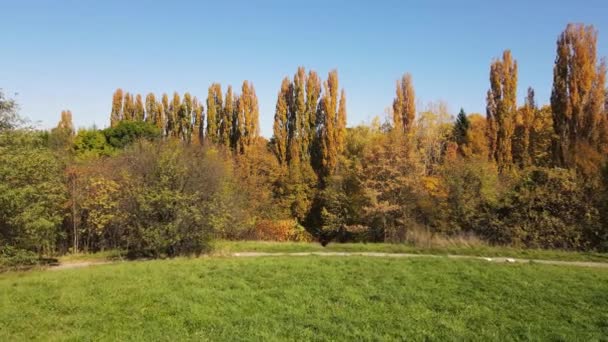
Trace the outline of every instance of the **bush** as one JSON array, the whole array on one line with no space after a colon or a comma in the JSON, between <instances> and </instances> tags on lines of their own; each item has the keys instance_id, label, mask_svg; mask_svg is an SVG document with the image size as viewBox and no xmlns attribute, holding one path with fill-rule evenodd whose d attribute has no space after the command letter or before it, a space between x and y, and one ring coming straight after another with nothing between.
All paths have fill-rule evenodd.
<instances>
[{"instance_id":1,"label":"bush","mask_svg":"<svg viewBox=\"0 0 608 342\"><path fill-rule=\"evenodd\" d=\"M197 255L210 249L209 241L215 235L228 237L247 227L245 205L237 186L233 182L231 163L226 159L220 156L216 150L182 145L178 142L162 143L150 143L142 141L124 154L118 165L128 165L119 182L125 194L121 207L126 217L126 247L131 254L157 257L193 254Z\"/></svg>"},{"instance_id":2,"label":"bush","mask_svg":"<svg viewBox=\"0 0 608 342\"><path fill-rule=\"evenodd\" d=\"M575 171L555 168L530 168L520 179L510 191L505 194L496 205L489 208L486 213L486 230L480 231L491 241L496 243L535 248L590 249L589 241L585 237L589 231L596 231L601 230L599 213L592 200L588 197L582 180L577 175Z\"/></svg>"},{"instance_id":3,"label":"bush","mask_svg":"<svg viewBox=\"0 0 608 342\"><path fill-rule=\"evenodd\" d=\"M5 245L5 246L0 247L0 271L16 269L28 268L33 267L39 264L40 260L37 254L33 252L21 249L18 249L12 246Z\"/></svg>"},{"instance_id":4,"label":"bush","mask_svg":"<svg viewBox=\"0 0 608 342\"><path fill-rule=\"evenodd\" d=\"M313 240L312 236L301 226L294 220L262 220L255 225L255 238L259 240L272 241L292 241L309 242Z\"/></svg>"}]
</instances>

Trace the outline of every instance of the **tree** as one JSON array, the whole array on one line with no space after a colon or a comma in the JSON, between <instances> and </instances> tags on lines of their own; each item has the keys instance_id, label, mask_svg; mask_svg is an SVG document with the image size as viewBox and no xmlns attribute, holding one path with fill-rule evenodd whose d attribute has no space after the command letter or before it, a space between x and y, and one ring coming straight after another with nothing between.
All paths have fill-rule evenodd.
<instances>
[{"instance_id":1,"label":"tree","mask_svg":"<svg viewBox=\"0 0 608 342\"><path fill-rule=\"evenodd\" d=\"M42 254L51 254L55 249L55 245L59 238L61 224L63 220L63 207L66 202L65 186L62 182L61 170L61 164L52 151L45 147L40 138L35 132L25 132L5 132L0 140L0 243ZM7 135L19 135L19 139L4 139Z\"/></svg>"},{"instance_id":2,"label":"tree","mask_svg":"<svg viewBox=\"0 0 608 342\"><path fill-rule=\"evenodd\" d=\"M462 151L466 157L475 157L476 159L483 158L487 160L488 154L488 146L486 122L486 118L480 114L475 114L475 113L468 116L469 125L469 129L467 133L467 144L462 147Z\"/></svg>"},{"instance_id":3,"label":"tree","mask_svg":"<svg viewBox=\"0 0 608 342\"><path fill-rule=\"evenodd\" d=\"M534 97L534 90L529 86L524 105L517 111L516 124L513 140L513 161L522 168L532 165L531 151L532 153L531 138L532 126L537 109Z\"/></svg>"},{"instance_id":4,"label":"tree","mask_svg":"<svg viewBox=\"0 0 608 342\"><path fill-rule=\"evenodd\" d=\"M222 144L227 147L234 148L234 132L235 128L234 121L235 116L234 99L232 88L233 87L229 85L226 92L224 104L224 108L222 109L221 116L222 116L219 129L219 139Z\"/></svg>"},{"instance_id":5,"label":"tree","mask_svg":"<svg viewBox=\"0 0 608 342\"><path fill-rule=\"evenodd\" d=\"M146 97L145 102L145 122L152 124L156 126L160 120L160 114L159 105L153 93L149 93ZM158 127L161 128L163 127Z\"/></svg>"},{"instance_id":6,"label":"tree","mask_svg":"<svg viewBox=\"0 0 608 342\"><path fill-rule=\"evenodd\" d=\"M463 147L468 144L469 140L469 133L470 123L468 118L466 114L462 108L461 109L456 119L456 121L453 130L453 136L455 141L458 145L460 154L463 154Z\"/></svg>"},{"instance_id":7,"label":"tree","mask_svg":"<svg viewBox=\"0 0 608 342\"><path fill-rule=\"evenodd\" d=\"M131 94L127 92L125 95L124 99L123 110L123 120L129 121L133 121L135 118L135 114L136 110L135 105L133 98Z\"/></svg>"},{"instance_id":8,"label":"tree","mask_svg":"<svg viewBox=\"0 0 608 342\"><path fill-rule=\"evenodd\" d=\"M180 119L179 117L180 113L180 109L182 109L182 105L180 97L178 93L174 92L172 101L169 106L168 121L168 129L169 127L168 136L179 138L180 123Z\"/></svg>"},{"instance_id":9,"label":"tree","mask_svg":"<svg viewBox=\"0 0 608 342\"><path fill-rule=\"evenodd\" d=\"M135 109L134 120L137 121L143 122L145 118L145 112L144 105L141 94L137 94L135 100Z\"/></svg>"},{"instance_id":10,"label":"tree","mask_svg":"<svg viewBox=\"0 0 608 342\"><path fill-rule=\"evenodd\" d=\"M145 122L136 121L134 122L121 122L115 127L111 127L104 130L102 132L105 137L108 144L114 148L118 149L122 149L140 139L154 140L160 137L161 133L156 126Z\"/></svg>"},{"instance_id":11,"label":"tree","mask_svg":"<svg viewBox=\"0 0 608 342\"><path fill-rule=\"evenodd\" d=\"M288 117L289 113L289 92L291 87L289 79L285 77L282 82L280 91L279 91L275 108L275 113L273 127L273 136L271 142L273 146L273 150L280 165L287 165L287 158L288 152L287 152L289 140L289 121Z\"/></svg>"},{"instance_id":12,"label":"tree","mask_svg":"<svg viewBox=\"0 0 608 342\"><path fill-rule=\"evenodd\" d=\"M208 92L207 103L207 132L206 136L209 141L215 144L219 143L219 125L221 121L222 105L222 98L221 85L217 83L213 83L209 88Z\"/></svg>"},{"instance_id":13,"label":"tree","mask_svg":"<svg viewBox=\"0 0 608 342\"><path fill-rule=\"evenodd\" d=\"M202 144L204 137L204 109L202 104L200 104L198 99L195 96L193 100L194 114L194 120L192 136L192 141L198 144Z\"/></svg>"},{"instance_id":14,"label":"tree","mask_svg":"<svg viewBox=\"0 0 608 342\"><path fill-rule=\"evenodd\" d=\"M49 136L49 145L55 148L66 150L71 149L73 140L75 133L72 120L72 114L70 110L65 110L61 112L61 118L57 126L51 130L51 134Z\"/></svg>"},{"instance_id":15,"label":"tree","mask_svg":"<svg viewBox=\"0 0 608 342\"><path fill-rule=\"evenodd\" d=\"M393 102L393 127L404 132L409 132L411 127L414 123L416 111L415 100L415 93L412 82L412 78L410 74L406 72L401 79L397 81L396 88L396 96Z\"/></svg>"},{"instance_id":16,"label":"tree","mask_svg":"<svg viewBox=\"0 0 608 342\"><path fill-rule=\"evenodd\" d=\"M515 126L517 78L517 62L513 59L510 51L506 49L503 53L502 60L494 60L491 65L490 72L490 88L487 95L487 107L486 107L488 126L488 135L490 150L490 158L496 161L500 171L510 167L512 163L512 138Z\"/></svg>"},{"instance_id":17,"label":"tree","mask_svg":"<svg viewBox=\"0 0 608 342\"><path fill-rule=\"evenodd\" d=\"M319 145L316 127L317 127L317 114L319 106L319 100L321 92L321 82L318 74L314 71L309 71L309 72L306 82L306 118L308 119L308 123L304 127L304 134L302 138L302 148L307 149L303 154L304 159L309 162L313 163L313 152Z\"/></svg>"},{"instance_id":18,"label":"tree","mask_svg":"<svg viewBox=\"0 0 608 342\"><path fill-rule=\"evenodd\" d=\"M554 68L553 86L551 97L551 107L553 115L553 123L556 136L553 143L554 164L564 167L573 167L587 162L588 158L597 158L586 153L597 153L604 99L606 66L603 61L597 66L596 57L597 31L591 26L585 26L581 24L569 24L557 39L557 55Z\"/></svg>"},{"instance_id":19,"label":"tree","mask_svg":"<svg viewBox=\"0 0 608 342\"><path fill-rule=\"evenodd\" d=\"M171 129L172 124L171 120L170 111L170 107L168 95L165 93L163 93L161 103L161 115L163 118L163 127L160 127L161 129L164 128L163 133L165 136L169 136Z\"/></svg>"},{"instance_id":20,"label":"tree","mask_svg":"<svg viewBox=\"0 0 608 342\"><path fill-rule=\"evenodd\" d=\"M325 178L334 172L337 165L339 154L343 151L344 145L344 138L346 126L346 102L344 90L342 93L338 102L338 75L336 70L329 72L327 81L324 84L324 92L321 99L321 105L317 130L320 132L321 150L321 167L320 174Z\"/></svg>"},{"instance_id":21,"label":"tree","mask_svg":"<svg viewBox=\"0 0 608 342\"><path fill-rule=\"evenodd\" d=\"M245 80L242 86L242 92L237 105L239 137L237 144L239 153L246 153L247 149L252 145L259 135L259 110L257 97L255 91L255 89L252 84Z\"/></svg>"},{"instance_id":22,"label":"tree","mask_svg":"<svg viewBox=\"0 0 608 342\"><path fill-rule=\"evenodd\" d=\"M187 91L184 95L183 100L178 112L178 136L182 141L190 142L191 135L192 131L193 111L193 103L192 96Z\"/></svg>"},{"instance_id":23,"label":"tree","mask_svg":"<svg viewBox=\"0 0 608 342\"><path fill-rule=\"evenodd\" d=\"M123 120L123 93L122 89L118 88L114 93L113 95L111 115L110 120L111 126L113 127L117 124L122 120Z\"/></svg>"}]
</instances>

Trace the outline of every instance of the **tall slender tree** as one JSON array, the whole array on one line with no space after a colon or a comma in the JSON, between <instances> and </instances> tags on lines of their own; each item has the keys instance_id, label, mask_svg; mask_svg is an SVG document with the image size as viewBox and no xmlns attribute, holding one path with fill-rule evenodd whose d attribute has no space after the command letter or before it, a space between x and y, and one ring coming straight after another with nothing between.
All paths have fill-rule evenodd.
<instances>
[{"instance_id":1,"label":"tall slender tree","mask_svg":"<svg viewBox=\"0 0 608 342\"><path fill-rule=\"evenodd\" d=\"M273 136L272 140L273 150L280 164L283 165L287 164L287 155L289 128L288 118L289 112L289 92L291 88L290 80L286 77L282 81L280 92L278 93L273 126Z\"/></svg>"},{"instance_id":2,"label":"tall slender tree","mask_svg":"<svg viewBox=\"0 0 608 342\"><path fill-rule=\"evenodd\" d=\"M305 133L302 138L303 158L312 162L313 146L317 145L317 132L316 128L317 124L317 113L319 106L319 100L321 92L321 82L318 74L314 71L310 71L306 83L306 117L308 121L304 126Z\"/></svg>"},{"instance_id":3,"label":"tall slender tree","mask_svg":"<svg viewBox=\"0 0 608 342\"><path fill-rule=\"evenodd\" d=\"M488 125L488 135L491 158L496 161L498 167L501 171L511 166L512 162L512 137L515 129L516 103L517 77L517 62L513 59L510 50L503 51L502 60L494 60L491 65L490 72L490 89L488 90L487 105L486 109Z\"/></svg>"},{"instance_id":4,"label":"tall slender tree","mask_svg":"<svg viewBox=\"0 0 608 342\"><path fill-rule=\"evenodd\" d=\"M220 142L219 129L221 122L221 117L223 106L221 87L220 83L213 83L209 88L208 92L207 103L207 139L213 143L216 144Z\"/></svg>"},{"instance_id":5,"label":"tall slender tree","mask_svg":"<svg viewBox=\"0 0 608 342\"><path fill-rule=\"evenodd\" d=\"M204 122L203 105L199 101L197 97L193 97L193 109L194 117L192 135L192 141L196 144L202 143L204 136Z\"/></svg>"},{"instance_id":6,"label":"tall slender tree","mask_svg":"<svg viewBox=\"0 0 608 342\"><path fill-rule=\"evenodd\" d=\"M149 93L146 97L145 102L145 121L148 123L154 124L155 125L158 118L159 113L158 106L155 95L153 93Z\"/></svg>"},{"instance_id":7,"label":"tall slender tree","mask_svg":"<svg viewBox=\"0 0 608 342\"><path fill-rule=\"evenodd\" d=\"M222 108L220 125L219 128L219 140L222 145L229 147L233 147L234 126L233 128L234 108L234 98L232 88L233 87L229 85L226 92L224 103L224 107Z\"/></svg>"},{"instance_id":8,"label":"tall slender tree","mask_svg":"<svg viewBox=\"0 0 608 342\"><path fill-rule=\"evenodd\" d=\"M605 77L606 69L603 60L598 67L596 54L597 32L593 27L580 24L569 24L559 37L557 41L557 55L553 72L553 85L551 99L554 129L556 134L553 144L554 164L564 167L574 167L577 159L584 159L589 156L578 156L579 149L590 150L586 147L597 148L600 134L599 126L602 119L602 109L604 101Z\"/></svg>"},{"instance_id":9,"label":"tall slender tree","mask_svg":"<svg viewBox=\"0 0 608 342\"><path fill-rule=\"evenodd\" d=\"M186 92L183 98L182 103L178 112L178 135L181 140L185 141L190 142L192 132L193 110L193 101L192 97L190 93Z\"/></svg>"},{"instance_id":10,"label":"tall slender tree","mask_svg":"<svg viewBox=\"0 0 608 342\"><path fill-rule=\"evenodd\" d=\"M168 136L175 137L179 137L179 118L178 118L181 105L182 105L180 97L178 93L174 92L172 101L169 105L169 110L167 114L168 118L167 122L168 122L167 128L168 130Z\"/></svg>"},{"instance_id":11,"label":"tall slender tree","mask_svg":"<svg viewBox=\"0 0 608 342\"><path fill-rule=\"evenodd\" d=\"M237 105L238 115L238 120L239 138L237 143L238 147L238 151L242 154L246 153L248 149L255 141L259 135L259 110L257 97L254 86L245 80L242 86L242 91Z\"/></svg>"},{"instance_id":12,"label":"tall slender tree","mask_svg":"<svg viewBox=\"0 0 608 342\"><path fill-rule=\"evenodd\" d=\"M338 157L344 147L344 142L346 119L346 100L343 91L339 101L338 98L339 91L338 72L334 70L329 73L328 78L324 83L324 92L322 95L320 106L320 117L318 121L319 125L318 130L320 132L321 152L321 168L320 173L322 178L332 175L335 171L338 161Z\"/></svg>"},{"instance_id":13,"label":"tall slender tree","mask_svg":"<svg viewBox=\"0 0 608 342\"><path fill-rule=\"evenodd\" d=\"M135 110L136 112L133 96L129 93L127 92L124 97L123 112L123 119L127 121L133 121L135 116Z\"/></svg>"},{"instance_id":14,"label":"tall slender tree","mask_svg":"<svg viewBox=\"0 0 608 342\"><path fill-rule=\"evenodd\" d=\"M397 81L396 88L396 96L393 102L393 125L395 129L399 129L403 132L409 132L414 122L416 113L415 98L415 93L412 81L412 77L409 73L405 73L401 79Z\"/></svg>"},{"instance_id":15,"label":"tall slender tree","mask_svg":"<svg viewBox=\"0 0 608 342\"><path fill-rule=\"evenodd\" d=\"M123 118L123 97L124 99L122 88L117 88L113 95L112 106L110 121L111 127L115 127Z\"/></svg>"},{"instance_id":16,"label":"tall slender tree","mask_svg":"<svg viewBox=\"0 0 608 342\"><path fill-rule=\"evenodd\" d=\"M161 100L161 114L163 122L163 127L165 131L164 134L167 136L169 136L171 128L172 122L171 124L170 111L170 107L169 98L167 94L163 93Z\"/></svg>"},{"instance_id":17,"label":"tall slender tree","mask_svg":"<svg viewBox=\"0 0 608 342\"><path fill-rule=\"evenodd\" d=\"M143 122L145 113L144 105L142 97L140 94L137 94L135 98L135 106L134 121L138 121Z\"/></svg>"}]
</instances>

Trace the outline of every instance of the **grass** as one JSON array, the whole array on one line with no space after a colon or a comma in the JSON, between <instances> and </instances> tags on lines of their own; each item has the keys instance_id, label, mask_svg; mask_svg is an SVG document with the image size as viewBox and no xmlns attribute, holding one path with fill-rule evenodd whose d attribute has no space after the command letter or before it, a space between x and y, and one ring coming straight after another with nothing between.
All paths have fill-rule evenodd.
<instances>
[{"instance_id":1,"label":"grass","mask_svg":"<svg viewBox=\"0 0 608 342\"><path fill-rule=\"evenodd\" d=\"M570 261L585 261L608 262L608 253L576 252L557 250L527 249L519 249L511 247L503 247L483 245L470 246L456 246L424 247L407 244L369 243L333 243L323 248L319 243L292 242L251 241L216 241L214 247L215 253L220 255L238 252L356 252L378 252L447 255L448 254L493 257L509 257L527 259L536 259Z\"/></svg>"},{"instance_id":2,"label":"grass","mask_svg":"<svg viewBox=\"0 0 608 342\"><path fill-rule=\"evenodd\" d=\"M532 264L494 264L481 261L428 258L403 259L352 257L285 257L237 258L214 257L133 262L59 271L38 271L0 274L0 341L34 340L224 340L228 341L249 340L271 341L342 340L601 340L608 336L608 270Z\"/></svg>"}]
</instances>

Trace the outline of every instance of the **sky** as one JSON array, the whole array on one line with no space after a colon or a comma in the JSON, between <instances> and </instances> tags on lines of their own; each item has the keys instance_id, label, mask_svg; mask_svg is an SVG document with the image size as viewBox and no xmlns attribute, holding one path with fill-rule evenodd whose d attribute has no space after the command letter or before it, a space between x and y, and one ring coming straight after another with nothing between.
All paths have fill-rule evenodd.
<instances>
[{"instance_id":1,"label":"sky","mask_svg":"<svg viewBox=\"0 0 608 342\"><path fill-rule=\"evenodd\" d=\"M445 100L454 115L463 107L467 113L484 113L490 62L510 48L519 66L518 100L521 104L528 86L535 88L538 103L549 103L556 38L569 22L592 23L599 32L598 56L608 56L608 1L405 1L211 1L61 1L0 0L0 87L20 104L21 114L46 129L55 126L63 109L71 109L76 127L108 126L112 94L119 87L131 93L189 93L205 100L209 85L214 81L240 89L243 80L249 80L255 85L260 107L261 134L270 138L277 94L284 76L292 77L299 66L315 70L325 79L329 70L338 69L341 88L346 90L349 126L368 122L391 105L396 81L405 71L412 74L419 110L431 101Z\"/></svg>"}]
</instances>

